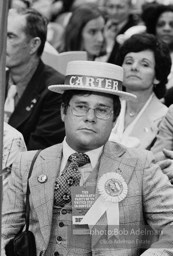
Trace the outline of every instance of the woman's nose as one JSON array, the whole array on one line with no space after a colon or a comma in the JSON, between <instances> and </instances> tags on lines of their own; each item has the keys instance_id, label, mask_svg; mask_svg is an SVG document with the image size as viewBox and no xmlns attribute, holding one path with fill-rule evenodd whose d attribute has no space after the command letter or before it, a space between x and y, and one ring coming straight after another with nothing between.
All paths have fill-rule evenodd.
<instances>
[{"instance_id":1,"label":"woman's nose","mask_svg":"<svg viewBox=\"0 0 173 256\"><path fill-rule=\"evenodd\" d=\"M172 29L169 23L166 23L164 27L162 28L165 30L172 30Z\"/></svg>"},{"instance_id":2,"label":"woman's nose","mask_svg":"<svg viewBox=\"0 0 173 256\"><path fill-rule=\"evenodd\" d=\"M131 69L134 70L138 70L138 65L137 61L134 61L131 66Z\"/></svg>"},{"instance_id":3,"label":"woman's nose","mask_svg":"<svg viewBox=\"0 0 173 256\"><path fill-rule=\"evenodd\" d=\"M104 37L103 32L99 32L97 36L97 37L98 42L102 42L101 43L104 41Z\"/></svg>"}]
</instances>

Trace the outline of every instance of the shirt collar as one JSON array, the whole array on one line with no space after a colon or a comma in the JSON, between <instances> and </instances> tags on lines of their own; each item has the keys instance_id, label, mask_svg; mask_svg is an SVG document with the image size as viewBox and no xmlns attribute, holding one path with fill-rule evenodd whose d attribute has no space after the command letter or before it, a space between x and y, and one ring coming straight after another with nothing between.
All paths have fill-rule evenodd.
<instances>
[{"instance_id":1,"label":"shirt collar","mask_svg":"<svg viewBox=\"0 0 173 256\"><path fill-rule=\"evenodd\" d=\"M100 156L103 150L103 146L102 146L98 148L90 151L85 152L85 154L87 154L90 159L92 169L94 169L96 165L98 162ZM63 141L63 163L66 164L70 155L76 152L76 151L71 148L67 143L66 140L66 136Z\"/></svg>"}]
</instances>

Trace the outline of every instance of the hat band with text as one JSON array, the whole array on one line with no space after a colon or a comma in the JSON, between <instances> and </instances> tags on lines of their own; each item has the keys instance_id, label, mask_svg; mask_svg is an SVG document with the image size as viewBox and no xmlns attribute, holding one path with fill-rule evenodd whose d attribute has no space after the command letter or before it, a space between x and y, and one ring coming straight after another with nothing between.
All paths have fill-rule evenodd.
<instances>
[{"instance_id":1,"label":"hat band with text","mask_svg":"<svg viewBox=\"0 0 173 256\"><path fill-rule=\"evenodd\" d=\"M118 91L122 91L122 82L118 80L108 78L100 77L89 76L77 75L69 75L65 77L65 84L68 85L85 87L100 88L108 89Z\"/></svg>"}]
</instances>

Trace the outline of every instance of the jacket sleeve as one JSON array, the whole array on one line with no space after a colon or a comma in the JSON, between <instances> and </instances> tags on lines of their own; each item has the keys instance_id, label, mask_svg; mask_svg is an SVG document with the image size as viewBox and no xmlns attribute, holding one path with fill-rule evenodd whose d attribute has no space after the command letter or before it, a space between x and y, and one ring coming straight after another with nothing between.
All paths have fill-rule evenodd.
<instances>
[{"instance_id":1,"label":"jacket sleeve","mask_svg":"<svg viewBox=\"0 0 173 256\"><path fill-rule=\"evenodd\" d=\"M156 160L161 160L162 155L163 157L162 152L163 148L170 149L168 150L173 150L173 106L170 106L167 113L163 119L162 120L160 124L158 134L157 133L156 141L154 145L151 150L154 154L156 158Z\"/></svg>"},{"instance_id":2,"label":"jacket sleeve","mask_svg":"<svg viewBox=\"0 0 173 256\"><path fill-rule=\"evenodd\" d=\"M152 243L151 247L142 254L142 256L168 256L173 254L173 195L173 187L169 181L167 176L164 174L162 172L158 165L154 164L152 154L148 151L148 160L143 175L143 195L144 215L146 219L147 223L158 236L158 240Z\"/></svg>"},{"instance_id":3,"label":"jacket sleeve","mask_svg":"<svg viewBox=\"0 0 173 256\"><path fill-rule=\"evenodd\" d=\"M22 172L21 169L22 156L26 153L19 153L19 154L14 163L12 169L11 174L9 179L8 188L5 193L3 193L2 216L2 223L1 246L1 255L4 256L5 254L5 246L11 239L15 237L25 224L25 201L26 185L28 174L29 168L33 157L35 153L35 151L30 151L30 156L26 162L25 158L24 165L23 167L22 165Z\"/></svg>"}]
</instances>

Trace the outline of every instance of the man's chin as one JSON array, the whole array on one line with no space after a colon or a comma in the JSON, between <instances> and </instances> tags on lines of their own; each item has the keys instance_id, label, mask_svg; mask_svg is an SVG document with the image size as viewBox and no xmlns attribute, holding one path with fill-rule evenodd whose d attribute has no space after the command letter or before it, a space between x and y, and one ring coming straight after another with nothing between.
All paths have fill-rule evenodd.
<instances>
[{"instance_id":1,"label":"man's chin","mask_svg":"<svg viewBox=\"0 0 173 256\"><path fill-rule=\"evenodd\" d=\"M89 150L93 150L93 149L97 148L97 144L95 140L93 139L95 138L80 138L82 139L78 140L78 144L79 148L89 151Z\"/></svg>"}]
</instances>

